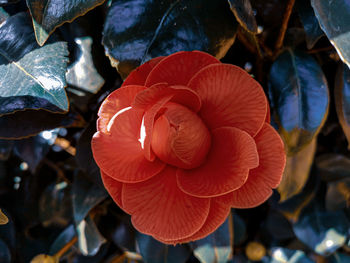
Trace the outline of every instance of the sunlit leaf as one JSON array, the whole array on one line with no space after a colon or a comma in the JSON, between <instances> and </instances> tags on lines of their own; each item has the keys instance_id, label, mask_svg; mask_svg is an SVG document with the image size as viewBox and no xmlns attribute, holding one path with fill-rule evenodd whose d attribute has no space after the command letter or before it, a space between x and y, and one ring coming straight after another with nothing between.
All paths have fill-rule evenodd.
<instances>
[{"instance_id":1,"label":"sunlit leaf","mask_svg":"<svg viewBox=\"0 0 350 263\"><path fill-rule=\"evenodd\" d=\"M73 214L75 222L78 225L87 215L89 211L108 196L106 190L100 186L93 183L88 180L78 172L74 177L72 188L72 193L71 191L73 206Z\"/></svg>"},{"instance_id":2,"label":"sunlit leaf","mask_svg":"<svg viewBox=\"0 0 350 263\"><path fill-rule=\"evenodd\" d=\"M35 256L31 261L30 263L58 263L58 259L57 261L56 258L52 256L43 254L38 254L40 255Z\"/></svg>"},{"instance_id":3,"label":"sunlit leaf","mask_svg":"<svg viewBox=\"0 0 350 263\"><path fill-rule=\"evenodd\" d=\"M257 33L257 25L250 1L251 0L228 0L231 9L235 16L237 20L243 28L250 32L255 33Z\"/></svg>"},{"instance_id":4,"label":"sunlit leaf","mask_svg":"<svg viewBox=\"0 0 350 263\"><path fill-rule=\"evenodd\" d=\"M312 249L317 253L321 255L328 255L332 253L345 244L346 238L348 234L349 222L345 214L341 211L331 212L327 212L319 210L315 205L311 205L301 216L298 222L294 224L293 228L296 236L305 244Z\"/></svg>"},{"instance_id":5,"label":"sunlit leaf","mask_svg":"<svg viewBox=\"0 0 350 263\"><path fill-rule=\"evenodd\" d=\"M87 91L91 93L97 93L104 83L103 79L98 73L94 66L91 53L92 39L91 37L83 37L81 38L76 38L75 41L79 48L81 52L80 56L75 63L69 66L66 75L67 83L82 90Z\"/></svg>"},{"instance_id":6,"label":"sunlit leaf","mask_svg":"<svg viewBox=\"0 0 350 263\"><path fill-rule=\"evenodd\" d=\"M297 10L299 14L302 23L306 34L306 38L307 48L309 49L313 48L313 47L316 43L324 34L319 25L318 21L315 16L314 12L309 1L301 0L297 0L296 3Z\"/></svg>"},{"instance_id":7,"label":"sunlit leaf","mask_svg":"<svg viewBox=\"0 0 350 263\"><path fill-rule=\"evenodd\" d=\"M8 18L0 27L0 66L0 114L7 114L15 111L27 109L44 109L54 112L66 112L68 109L68 102L64 87L66 86L65 75L68 59L68 52L66 43L62 42L58 42L39 47L35 40L30 18L27 13L19 13Z\"/></svg>"},{"instance_id":8,"label":"sunlit leaf","mask_svg":"<svg viewBox=\"0 0 350 263\"><path fill-rule=\"evenodd\" d=\"M92 256L96 255L99 251L102 244L106 242L106 241L97 228L95 222L91 219L90 215L84 219L77 225L78 241L79 248L82 254L86 256Z\"/></svg>"},{"instance_id":9,"label":"sunlit leaf","mask_svg":"<svg viewBox=\"0 0 350 263\"><path fill-rule=\"evenodd\" d=\"M335 91L335 101L336 109L339 121L346 136L348 143L348 147L350 150L350 69L342 64L341 64L339 68L336 76ZM350 40L350 35L349 38Z\"/></svg>"},{"instance_id":10,"label":"sunlit leaf","mask_svg":"<svg viewBox=\"0 0 350 263\"><path fill-rule=\"evenodd\" d=\"M340 57L348 66L350 69L350 2L347 0L339 0L335 1L323 0L311 0L311 3L321 27L329 39L332 44L336 49Z\"/></svg>"},{"instance_id":11,"label":"sunlit leaf","mask_svg":"<svg viewBox=\"0 0 350 263\"><path fill-rule=\"evenodd\" d=\"M278 129L286 145L288 154L292 155L298 152L312 141L317 135L324 123L328 113L329 97L326 79L321 68L311 56L300 51L287 49L276 59L271 68L269 78L269 93L272 106L275 111L275 119L278 125Z\"/></svg>"},{"instance_id":12,"label":"sunlit leaf","mask_svg":"<svg viewBox=\"0 0 350 263\"><path fill-rule=\"evenodd\" d=\"M0 210L0 225L7 224L8 223L8 219L6 215L1 211L1 208Z\"/></svg>"},{"instance_id":13,"label":"sunlit leaf","mask_svg":"<svg viewBox=\"0 0 350 263\"><path fill-rule=\"evenodd\" d=\"M15 142L14 149L14 153L18 156L25 162L28 164L30 171L34 174L38 165L46 155L49 151L51 146L53 145L58 134L58 128L53 130L48 130L42 132L36 136L21 140Z\"/></svg>"},{"instance_id":14,"label":"sunlit leaf","mask_svg":"<svg viewBox=\"0 0 350 263\"><path fill-rule=\"evenodd\" d=\"M315 261L313 261L308 257L306 255L303 251L299 250L293 250L281 247L275 247L271 249L271 261L268 262L271 263L312 263Z\"/></svg>"},{"instance_id":15,"label":"sunlit leaf","mask_svg":"<svg viewBox=\"0 0 350 263\"><path fill-rule=\"evenodd\" d=\"M42 110L27 110L23 111L18 111L12 114L8 114L0 116L0 139L16 139L31 136L36 134L42 131L47 130L53 129L59 127L84 127L85 122L82 116L76 112L71 111L66 114L57 114L49 112Z\"/></svg>"},{"instance_id":16,"label":"sunlit leaf","mask_svg":"<svg viewBox=\"0 0 350 263\"><path fill-rule=\"evenodd\" d=\"M195 249L194 249L193 253L201 263L225 263L232 257L233 253L232 246L233 242L232 219L232 215L230 215L226 221L214 232L205 238L194 242Z\"/></svg>"},{"instance_id":17,"label":"sunlit leaf","mask_svg":"<svg viewBox=\"0 0 350 263\"><path fill-rule=\"evenodd\" d=\"M95 7L103 3L106 0L77 0L73 1L67 0L50 0L46 1L38 0L26 0L29 9L33 19L33 23L36 37L38 43L42 46L46 41L51 33L58 27L64 23L73 21L76 18L83 15Z\"/></svg>"},{"instance_id":18,"label":"sunlit leaf","mask_svg":"<svg viewBox=\"0 0 350 263\"><path fill-rule=\"evenodd\" d=\"M234 42L237 25L234 16L230 10L226 0L199 0L185 1L171 0L167 1L149 0L113 0L105 22L103 34L103 44L113 66L115 66L124 79L134 68L154 57L169 55L180 50L200 50L205 51L219 58L223 57Z\"/></svg>"},{"instance_id":19,"label":"sunlit leaf","mask_svg":"<svg viewBox=\"0 0 350 263\"><path fill-rule=\"evenodd\" d=\"M309 145L293 156L287 156L286 164L281 182L277 189L280 194L280 201L282 202L288 199L297 194L301 191L305 184L309 176L309 174L313 161L317 143L314 139Z\"/></svg>"}]
</instances>

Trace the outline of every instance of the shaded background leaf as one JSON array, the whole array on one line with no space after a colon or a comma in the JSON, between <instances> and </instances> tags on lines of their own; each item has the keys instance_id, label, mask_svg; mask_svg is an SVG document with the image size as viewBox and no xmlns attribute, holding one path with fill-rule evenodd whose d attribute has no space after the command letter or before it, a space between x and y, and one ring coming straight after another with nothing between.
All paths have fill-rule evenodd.
<instances>
[{"instance_id":1,"label":"shaded background leaf","mask_svg":"<svg viewBox=\"0 0 350 263\"><path fill-rule=\"evenodd\" d=\"M231 9L235 16L237 20L244 29L254 34L257 33L257 24L252 8L250 1L251 0L228 0Z\"/></svg>"},{"instance_id":2,"label":"shaded background leaf","mask_svg":"<svg viewBox=\"0 0 350 263\"><path fill-rule=\"evenodd\" d=\"M116 67L121 76L124 78L135 68L146 61L155 57L169 55L175 52L183 50L201 50L209 53L215 56L219 59L223 57L234 42L237 24L226 0L219 0L215 1L207 0L195 0L191 1L175 0L158 1L152 0L113 0L106 19L103 32L103 44L112 64ZM212 30L215 28L220 28L220 30Z\"/></svg>"}]
</instances>

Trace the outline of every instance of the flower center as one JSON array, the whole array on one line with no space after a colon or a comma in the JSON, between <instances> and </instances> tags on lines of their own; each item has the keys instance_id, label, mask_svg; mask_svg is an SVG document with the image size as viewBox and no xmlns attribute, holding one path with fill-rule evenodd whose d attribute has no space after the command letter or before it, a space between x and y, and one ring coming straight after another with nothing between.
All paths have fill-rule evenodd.
<instances>
[{"instance_id":1,"label":"flower center","mask_svg":"<svg viewBox=\"0 0 350 263\"><path fill-rule=\"evenodd\" d=\"M201 165L205 159L211 144L211 137L207 128L200 118L193 112L186 107L175 103L169 102L162 109L160 115L155 122L154 125L151 145L154 152L162 161L180 168L189 169L195 168Z\"/></svg>"}]
</instances>

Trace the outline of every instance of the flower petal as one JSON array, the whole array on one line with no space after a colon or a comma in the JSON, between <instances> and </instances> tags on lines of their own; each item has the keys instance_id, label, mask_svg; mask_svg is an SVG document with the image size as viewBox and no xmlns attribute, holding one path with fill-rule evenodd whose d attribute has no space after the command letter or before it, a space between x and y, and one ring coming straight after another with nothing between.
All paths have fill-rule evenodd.
<instances>
[{"instance_id":1,"label":"flower petal","mask_svg":"<svg viewBox=\"0 0 350 263\"><path fill-rule=\"evenodd\" d=\"M247 179L249 170L258 166L259 162L256 146L253 138L247 133L234 127L224 127L213 130L212 134L212 145L208 155L207 160L204 164L198 168L190 170L185 170L179 169L177 173L178 185L183 191L191 195L201 197L211 197L223 195L241 187Z\"/></svg>"},{"instance_id":2,"label":"flower petal","mask_svg":"<svg viewBox=\"0 0 350 263\"><path fill-rule=\"evenodd\" d=\"M258 167L250 171L247 182L239 189L231 193L232 196L231 205L236 208L248 208L257 206L264 202L271 196L272 192L271 188L276 188L280 183L285 165L286 160L283 142L278 134L272 126L266 123L255 138L259 155L260 162Z\"/></svg>"},{"instance_id":3,"label":"flower petal","mask_svg":"<svg viewBox=\"0 0 350 263\"><path fill-rule=\"evenodd\" d=\"M145 159L143 150L139 141L141 123L143 112L131 108L124 112L111 119L112 123L107 126L110 127L110 133L107 134L100 132L95 133L92 140L92 147L94 158L101 169L109 176L118 181L128 183L134 183L146 180L160 172L166 165L157 159L152 162Z\"/></svg>"},{"instance_id":4,"label":"flower petal","mask_svg":"<svg viewBox=\"0 0 350 263\"><path fill-rule=\"evenodd\" d=\"M145 86L149 87L157 83L166 82L170 85L187 85L192 76L204 67L211 64L220 63L216 58L204 52L198 51L182 51L173 54L165 58L158 64L154 68L150 73L147 78Z\"/></svg>"},{"instance_id":5,"label":"flower petal","mask_svg":"<svg viewBox=\"0 0 350 263\"><path fill-rule=\"evenodd\" d=\"M133 103L133 107L141 108L145 110L150 107L158 101L165 97L171 96L171 101L182 105L187 107L195 112L199 111L201 104L200 98L196 92L190 89L185 86L175 85L177 86L170 86L166 83L158 83L148 88L137 94Z\"/></svg>"},{"instance_id":6,"label":"flower petal","mask_svg":"<svg viewBox=\"0 0 350 263\"><path fill-rule=\"evenodd\" d=\"M101 175L102 181L105 187L109 194L117 205L123 210L127 213L128 213L124 208L122 204L122 191L123 183L120 182L115 180L109 176L101 170Z\"/></svg>"},{"instance_id":7,"label":"flower petal","mask_svg":"<svg viewBox=\"0 0 350 263\"><path fill-rule=\"evenodd\" d=\"M119 111L124 108L131 106L132 103L137 93L145 89L145 87L133 85L133 86L122 87L112 92L104 101L101 105L98 114L99 118L97 122L97 130L108 134L107 129L108 124L113 116Z\"/></svg>"},{"instance_id":8,"label":"flower petal","mask_svg":"<svg viewBox=\"0 0 350 263\"><path fill-rule=\"evenodd\" d=\"M202 101L202 106L199 114L207 125L209 129L213 129L226 126L232 127L236 127L247 132L252 136L255 136L262 126L265 121L267 109L267 100L264 91L258 82L253 79L250 75L240 68L233 65L225 64L214 64L206 67L199 71L189 82L188 87L197 92Z\"/></svg>"},{"instance_id":9,"label":"flower petal","mask_svg":"<svg viewBox=\"0 0 350 263\"><path fill-rule=\"evenodd\" d=\"M209 212L210 204L210 199L204 198L198 198L190 196L182 192L178 187L176 183L176 169L168 165L163 171L149 180L135 184L124 184L122 194L122 202L124 206L132 215L132 223L137 230L143 233L151 235L158 239L165 240L174 240L188 237L200 229L206 220Z\"/></svg>"},{"instance_id":10,"label":"flower petal","mask_svg":"<svg viewBox=\"0 0 350 263\"><path fill-rule=\"evenodd\" d=\"M140 85L144 86L146 80L148 76L151 71L164 57L163 56L152 59L138 67L130 73L128 77L123 81L122 88L123 86L132 85Z\"/></svg>"},{"instance_id":11,"label":"flower petal","mask_svg":"<svg viewBox=\"0 0 350 263\"><path fill-rule=\"evenodd\" d=\"M164 240L160 240L161 242L169 244L175 245L179 243L185 243L196 240L201 239L214 232L218 227L224 223L229 214L231 209L230 206L217 201L216 198L211 198L210 210L207 218L204 224L201 228L201 229L191 236L183 239L168 241Z\"/></svg>"}]
</instances>

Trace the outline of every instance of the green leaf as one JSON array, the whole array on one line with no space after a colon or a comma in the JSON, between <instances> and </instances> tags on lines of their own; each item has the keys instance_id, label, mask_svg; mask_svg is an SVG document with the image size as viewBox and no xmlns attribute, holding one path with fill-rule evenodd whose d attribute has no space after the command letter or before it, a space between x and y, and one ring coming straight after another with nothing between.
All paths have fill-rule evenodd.
<instances>
[{"instance_id":1,"label":"green leaf","mask_svg":"<svg viewBox=\"0 0 350 263\"><path fill-rule=\"evenodd\" d=\"M26 13L19 13L8 18L0 27L0 35L2 36L0 40L0 114L6 114L21 110L30 109L43 109L54 112L64 112L68 111L68 102L64 87L66 86L65 75L68 59L68 52L66 43L62 42L58 42L39 47L35 41L34 35L29 17Z\"/></svg>"},{"instance_id":2,"label":"green leaf","mask_svg":"<svg viewBox=\"0 0 350 263\"><path fill-rule=\"evenodd\" d=\"M0 139L16 139L31 136L36 134L44 130L48 130L53 129L59 127L84 127L85 122L82 116L76 112L71 111L66 114L57 114L49 112L42 110L26 110L24 111L19 111L15 113L11 114L7 114L0 117Z\"/></svg>"},{"instance_id":3,"label":"green leaf","mask_svg":"<svg viewBox=\"0 0 350 263\"><path fill-rule=\"evenodd\" d=\"M281 182L277 189L280 194L280 201L282 202L301 192L309 176L310 171L313 161L317 144L315 139L312 142L299 152L292 156L287 156L286 164Z\"/></svg>"},{"instance_id":4,"label":"green leaf","mask_svg":"<svg viewBox=\"0 0 350 263\"><path fill-rule=\"evenodd\" d=\"M131 71L142 63L152 58L160 56L165 56L181 50L201 50L210 53L218 58L222 58L234 42L237 25L234 16L228 7L227 0L194 0L190 1L176 0L159 1L157 0L113 0L111 5L105 22L102 42L113 66L115 66L124 79Z\"/></svg>"},{"instance_id":5,"label":"green leaf","mask_svg":"<svg viewBox=\"0 0 350 263\"><path fill-rule=\"evenodd\" d=\"M315 205L311 205L308 210L305 211L298 221L293 227L295 234L298 238L301 241L309 247L315 252L321 255L328 255L334 252L339 248L344 245L346 238L348 234L349 222L343 211L331 212L325 212L318 209Z\"/></svg>"},{"instance_id":6,"label":"green leaf","mask_svg":"<svg viewBox=\"0 0 350 263\"><path fill-rule=\"evenodd\" d=\"M108 196L108 195L105 189L99 185L93 183L86 179L81 173L77 173L74 177L71 194L72 198L73 206L73 212L74 220L77 225L88 215L89 211Z\"/></svg>"},{"instance_id":7,"label":"green leaf","mask_svg":"<svg viewBox=\"0 0 350 263\"><path fill-rule=\"evenodd\" d=\"M100 248L106 241L97 228L95 223L91 218L89 215L87 218L82 220L77 226L78 239L78 243L80 251L84 256L93 256L97 254L99 252Z\"/></svg>"},{"instance_id":8,"label":"green leaf","mask_svg":"<svg viewBox=\"0 0 350 263\"><path fill-rule=\"evenodd\" d=\"M91 48L93 41L91 37L84 37L80 38L76 38L75 42L78 46L81 52L80 56L75 63L69 66L66 75L67 82L68 84L83 90L96 94L103 85L104 84L104 80L98 73L94 66L91 52Z\"/></svg>"},{"instance_id":9,"label":"green leaf","mask_svg":"<svg viewBox=\"0 0 350 263\"><path fill-rule=\"evenodd\" d=\"M137 243L144 262L147 263L186 263L191 254L191 251L187 245L183 245L169 246L159 242L150 236L139 233L137 233L136 238Z\"/></svg>"},{"instance_id":10,"label":"green leaf","mask_svg":"<svg viewBox=\"0 0 350 263\"><path fill-rule=\"evenodd\" d=\"M232 218L232 214L231 214L222 225L214 232L205 238L194 242L195 248L193 252L197 259L202 263L225 263L232 258L233 251L232 249L233 243Z\"/></svg>"},{"instance_id":11,"label":"green leaf","mask_svg":"<svg viewBox=\"0 0 350 263\"><path fill-rule=\"evenodd\" d=\"M350 72L349 68L341 64L336 75L335 88L334 92L335 96L335 101L338 118L347 139L348 143L348 147L350 150Z\"/></svg>"},{"instance_id":12,"label":"green leaf","mask_svg":"<svg viewBox=\"0 0 350 263\"><path fill-rule=\"evenodd\" d=\"M34 174L38 165L46 155L49 151L51 147L54 143L57 137L58 133L58 128L53 130L48 130L42 132L36 136L21 140L15 141L14 149L14 153L18 156L25 162L28 164L30 171Z\"/></svg>"},{"instance_id":13,"label":"green leaf","mask_svg":"<svg viewBox=\"0 0 350 263\"><path fill-rule=\"evenodd\" d=\"M257 33L257 24L252 8L250 1L251 0L228 0L231 9L237 20L244 29L252 33Z\"/></svg>"},{"instance_id":14,"label":"green leaf","mask_svg":"<svg viewBox=\"0 0 350 263\"><path fill-rule=\"evenodd\" d=\"M347 0L339 0L335 1L323 0L311 0L311 3L321 27L338 53L340 57L348 66L350 69L350 2Z\"/></svg>"},{"instance_id":15,"label":"green leaf","mask_svg":"<svg viewBox=\"0 0 350 263\"><path fill-rule=\"evenodd\" d=\"M85 14L90 10L103 3L106 0L77 0L73 1L67 0L49 0L45 1L39 0L26 0L29 9L32 16L35 33L36 38L39 45L41 46L45 43L49 36L55 29L61 25L66 22L72 22L76 18Z\"/></svg>"},{"instance_id":16,"label":"green leaf","mask_svg":"<svg viewBox=\"0 0 350 263\"><path fill-rule=\"evenodd\" d=\"M269 76L269 96L278 126L278 130L284 140L287 150L288 155L292 155L298 152L312 141L316 137L324 123L328 113L329 101L327 82L321 68L311 56L300 51L288 49L281 54L272 65Z\"/></svg>"},{"instance_id":17,"label":"green leaf","mask_svg":"<svg viewBox=\"0 0 350 263\"><path fill-rule=\"evenodd\" d=\"M313 10L309 1L302 0L298 0L297 2L296 0L296 6L302 23L306 34L306 38L307 48L309 49L313 48L313 47L316 43L324 34L320 27Z\"/></svg>"}]
</instances>

